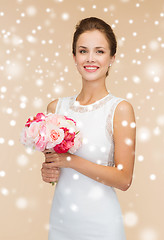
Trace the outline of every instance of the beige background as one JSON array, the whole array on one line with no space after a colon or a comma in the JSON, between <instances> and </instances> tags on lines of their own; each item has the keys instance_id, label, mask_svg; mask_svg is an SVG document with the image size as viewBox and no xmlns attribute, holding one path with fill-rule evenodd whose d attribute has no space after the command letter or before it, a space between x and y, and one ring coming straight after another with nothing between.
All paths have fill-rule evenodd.
<instances>
[{"instance_id":1,"label":"beige background","mask_svg":"<svg viewBox=\"0 0 164 240\"><path fill-rule=\"evenodd\" d=\"M137 126L136 157L133 182L129 190L125 192L116 189L124 218L127 240L164 240L163 218L164 214L164 195L163 191L164 161L164 154L163 150L164 140L162 133L164 126L164 113L163 109L164 95L163 70L164 54L164 0L100 0L35 0L0 0L0 129L0 239L5 240L47 240L50 208L54 189L51 185L43 182L40 173L41 165L44 160L42 153L28 151L19 143L19 135L28 117L40 112L45 112L47 104L53 99L62 96L68 96L78 93L81 87L81 79L75 68L71 53L72 35L76 24L80 19L91 16L97 16L110 23L116 34L118 42L118 48L116 60L107 79L108 89L116 96L127 98L132 104L135 111Z\"/></svg>"}]
</instances>

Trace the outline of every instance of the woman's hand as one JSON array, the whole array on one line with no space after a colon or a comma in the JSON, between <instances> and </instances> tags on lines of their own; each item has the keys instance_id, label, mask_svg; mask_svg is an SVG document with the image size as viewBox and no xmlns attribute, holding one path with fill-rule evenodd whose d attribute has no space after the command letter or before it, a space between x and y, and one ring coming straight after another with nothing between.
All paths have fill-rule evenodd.
<instances>
[{"instance_id":1,"label":"woman's hand","mask_svg":"<svg viewBox=\"0 0 164 240\"><path fill-rule=\"evenodd\" d=\"M50 183L58 181L60 174L60 168L65 168L70 167L70 163L72 156L72 154L66 153L57 153L53 150L46 150L43 152L45 155L45 161L42 165L41 174L42 172L42 177L43 181Z\"/></svg>"},{"instance_id":2,"label":"woman's hand","mask_svg":"<svg viewBox=\"0 0 164 240\"><path fill-rule=\"evenodd\" d=\"M57 153L53 150L46 150L43 152L45 155L45 163L44 165L48 167L46 168L56 168L54 167L61 168L67 168L71 167L71 161L74 155L67 152L68 153Z\"/></svg>"},{"instance_id":3,"label":"woman's hand","mask_svg":"<svg viewBox=\"0 0 164 240\"><path fill-rule=\"evenodd\" d=\"M48 183L53 183L58 181L60 174L60 169L56 167L49 167L47 164L43 163L42 166L41 172L43 181L47 182Z\"/></svg>"}]
</instances>

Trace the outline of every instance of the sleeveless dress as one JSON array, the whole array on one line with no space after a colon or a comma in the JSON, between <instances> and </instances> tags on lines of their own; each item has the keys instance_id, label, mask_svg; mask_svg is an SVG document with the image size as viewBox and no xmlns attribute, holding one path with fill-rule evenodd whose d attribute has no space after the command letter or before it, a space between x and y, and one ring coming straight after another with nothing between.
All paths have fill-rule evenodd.
<instances>
[{"instance_id":1,"label":"sleeveless dress","mask_svg":"<svg viewBox=\"0 0 164 240\"><path fill-rule=\"evenodd\" d=\"M113 187L108 186L94 180L70 168L62 168L58 182L56 185L51 210L50 217L49 240L125 240L126 238L123 223L123 219L120 207L116 193ZM108 90L108 95L92 104L86 105L80 105L76 99L78 95L67 97L59 98L56 109L56 114L65 115L75 120L82 134L82 146L74 154L92 162L106 166L110 166L114 167L114 152L113 129L113 119L115 110L118 104L125 99L113 96Z\"/></svg>"}]
</instances>

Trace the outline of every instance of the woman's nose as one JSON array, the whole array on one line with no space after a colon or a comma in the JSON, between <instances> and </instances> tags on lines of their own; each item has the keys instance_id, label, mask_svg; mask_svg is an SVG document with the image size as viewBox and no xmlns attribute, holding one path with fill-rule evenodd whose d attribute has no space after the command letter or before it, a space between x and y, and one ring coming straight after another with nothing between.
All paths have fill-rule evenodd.
<instances>
[{"instance_id":1,"label":"woman's nose","mask_svg":"<svg viewBox=\"0 0 164 240\"><path fill-rule=\"evenodd\" d=\"M89 52L87 56L87 62L94 62L95 60L94 53L93 52Z\"/></svg>"}]
</instances>

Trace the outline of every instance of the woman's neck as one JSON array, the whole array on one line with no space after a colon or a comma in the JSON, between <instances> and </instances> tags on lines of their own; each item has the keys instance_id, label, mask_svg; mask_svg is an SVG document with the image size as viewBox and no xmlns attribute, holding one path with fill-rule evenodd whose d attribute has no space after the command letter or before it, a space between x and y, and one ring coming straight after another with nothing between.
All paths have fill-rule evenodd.
<instances>
[{"instance_id":1,"label":"woman's neck","mask_svg":"<svg viewBox=\"0 0 164 240\"><path fill-rule=\"evenodd\" d=\"M107 95L109 93L106 87L107 86L103 86L99 87L101 86L96 87L90 86L92 87L87 86L83 86L76 100L80 102L80 104L92 104L92 103L101 99Z\"/></svg>"}]
</instances>

